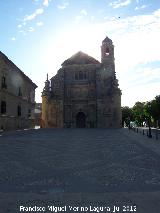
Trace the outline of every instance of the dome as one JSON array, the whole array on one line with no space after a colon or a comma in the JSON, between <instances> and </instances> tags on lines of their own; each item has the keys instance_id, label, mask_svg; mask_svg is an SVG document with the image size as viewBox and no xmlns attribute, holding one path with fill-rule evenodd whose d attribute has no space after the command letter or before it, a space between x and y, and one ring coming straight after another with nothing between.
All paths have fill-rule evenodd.
<instances>
[{"instance_id":1,"label":"dome","mask_svg":"<svg viewBox=\"0 0 160 213\"><path fill-rule=\"evenodd\" d=\"M80 51L79 52L75 54L68 59L63 62L62 65L63 66L71 65L75 65L90 64L99 64L100 62L92 57Z\"/></svg>"},{"instance_id":2,"label":"dome","mask_svg":"<svg viewBox=\"0 0 160 213\"><path fill-rule=\"evenodd\" d=\"M107 37L101 42L104 43L102 42L107 43L105 42L109 43L112 43L112 40L109 38Z\"/></svg>"}]
</instances>

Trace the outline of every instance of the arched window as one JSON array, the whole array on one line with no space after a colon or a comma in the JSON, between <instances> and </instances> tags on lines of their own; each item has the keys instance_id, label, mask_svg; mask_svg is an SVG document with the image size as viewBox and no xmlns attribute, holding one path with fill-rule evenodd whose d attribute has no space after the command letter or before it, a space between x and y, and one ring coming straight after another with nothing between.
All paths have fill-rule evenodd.
<instances>
[{"instance_id":1,"label":"arched window","mask_svg":"<svg viewBox=\"0 0 160 213\"><path fill-rule=\"evenodd\" d=\"M4 76L2 76L1 82L1 86L2 90L3 88L7 88L6 79L6 77Z\"/></svg>"},{"instance_id":2,"label":"arched window","mask_svg":"<svg viewBox=\"0 0 160 213\"><path fill-rule=\"evenodd\" d=\"M79 79L82 80L83 80L83 72L81 70L79 73Z\"/></svg>"},{"instance_id":3,"label":"arched window","mask_svg":"<svg viewBox=\"0 0 160 213\"><path fill-rule=\"evenodd\" d=\"M18 89L18 96L22 96L22 91L20 86Z\"/></svg>"},{"instance_id":4,"label":"arched window","mask_svg":"<svg viewBox=\"0 0 160 213\"><path fill-rule=\"evenodd\" d=\"M107 57L109 54L109 49L110 48L106 47L106 50L105 53Z\"/></svg>"},{"instance_id":5,"label":"arched window","mask_svg":"<svg viewBox=\"0 0 160 213\"><path fill-rule=\"evenodd\" d=\"M78 73L75 73L75 80L78 80Z\"/></svg>"},{"instance_id":6,"label":"arched window","mask_svg":"<svg viewBox=\"0 0 160 213\"><path fill-rule=\"evenodd\" d=\"M21 106L19 104L17 107L17 115L20 116L21 116Z\"/></svg>"},{"instance_id":7,"label":"arched window","mask_svg":"<svg viewBox=\"0 0 160 213\"><path fill-rule=\"evenodd\" d=\"M6 112L6 101L1 101L1 114L5 114Z\"/></svg>"},{"instance_id":8,"label":"arched window","mask_svg":"<svg viewBox=\"0 0 160 213\"><path fill-rule=\"evenodd\" d=\"M85 71L84 74L84 79L87 79L87 76Z\"/></svg>"},{"instance_id":9,"label":"arched window","mask_svg":"<svg viewBox=\"0 0 160 213\"><path fill-rule=\"evenodd\" d=\"M28 118L31 118L31 109L28 109Z\"/></svg>"},{"instance_id":10,"label":"arched window","mask_svg":"<svg viewBox=\"0 0 160 213\"><path fill-rule=\"evenodd\" d=\"M75 73L75 80L83 80L87 79L87 72L85 71L78 71L80 72Z\"/></svg>"}]
</instances>

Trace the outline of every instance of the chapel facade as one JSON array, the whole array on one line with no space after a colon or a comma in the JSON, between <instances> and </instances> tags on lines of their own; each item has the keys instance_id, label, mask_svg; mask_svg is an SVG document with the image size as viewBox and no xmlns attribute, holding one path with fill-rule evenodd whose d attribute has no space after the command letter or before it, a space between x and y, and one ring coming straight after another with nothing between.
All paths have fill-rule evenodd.
<instances>
[{"instance_id":1,"label":"chapel facade","mask_svg":"<svg viewBox=\"0 0 160 213\"><path fill-rule=\"evenodd\" d=\"M58 70L57 74L49 80L47 74L47 79L42 94L42 112L41 127L44 128L121 128L121 91L119 88L118 81L116 77L115 69L114 46L111 39L107 37L102 41L101 52L101 63L92 57L82 52L77 53L62 63L62 67Z\"/></svg>"}]
</instances>

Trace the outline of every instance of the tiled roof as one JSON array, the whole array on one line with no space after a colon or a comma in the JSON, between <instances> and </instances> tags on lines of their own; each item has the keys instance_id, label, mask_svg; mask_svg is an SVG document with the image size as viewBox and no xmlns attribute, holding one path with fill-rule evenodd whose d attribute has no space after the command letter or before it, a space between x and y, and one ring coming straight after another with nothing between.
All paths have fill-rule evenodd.
<instances>
[{"instance_id":1,"label":"tiled roof","mask_svg":"<svg viewBox=\"0 0 160 213\"><path fill-rule=\"evenodd\" d=\"M92 57L80 51L79 52L75 54L68 59L63 62L62 65L63 66L71 65L75 65L90 64L99 64L100 62Z\"/></svg>"}]
</instances>

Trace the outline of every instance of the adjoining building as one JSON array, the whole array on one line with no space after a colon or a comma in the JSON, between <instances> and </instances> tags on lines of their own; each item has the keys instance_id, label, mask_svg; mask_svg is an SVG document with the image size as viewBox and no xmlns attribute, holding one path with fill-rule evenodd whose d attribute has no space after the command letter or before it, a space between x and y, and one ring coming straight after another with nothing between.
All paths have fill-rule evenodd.
<instances>
[{"instance_id":1,"label":"adjoining building","mask_svg":"<svg viewBox=\"0 0 160 213\"><path fill-rule=\"evenodd\" d=\"M3 130L12 130L19 129L30 128L34 126L34 117L35 97L35 90L38 86L28 77L10 60L1 52L0 53L0 129Z\"/></svg>"},{"instance_id":2,"label":"adjoining building","mask_svg":"<svg viewBox=\"0 0 160 213\"><path fill-rule=\"evenodd\" d=\"M35 128L40 128L41 124L41 120L42 108L42 103L36 103L35 106L34 114L35 118Z\"/></svg>"},{"instance_id":3,"label":"adjoining building","mask_svg":"<svg viewBox=\"0 0 160 213\"><path fill-rule=\"evenodd\" d=\"M62 67L58 70L57 74L48 81L48 74L42 94L42 121L41 125L44 129L49 127L58 128L120 128L122 123L121 114L121 91L118 86L118 82L115 71L114 46L111 39L107 37L102 41L101 52L101 63L92 57L82 52L77 53L62 63Z\"/></svg>"}]
</instances>

